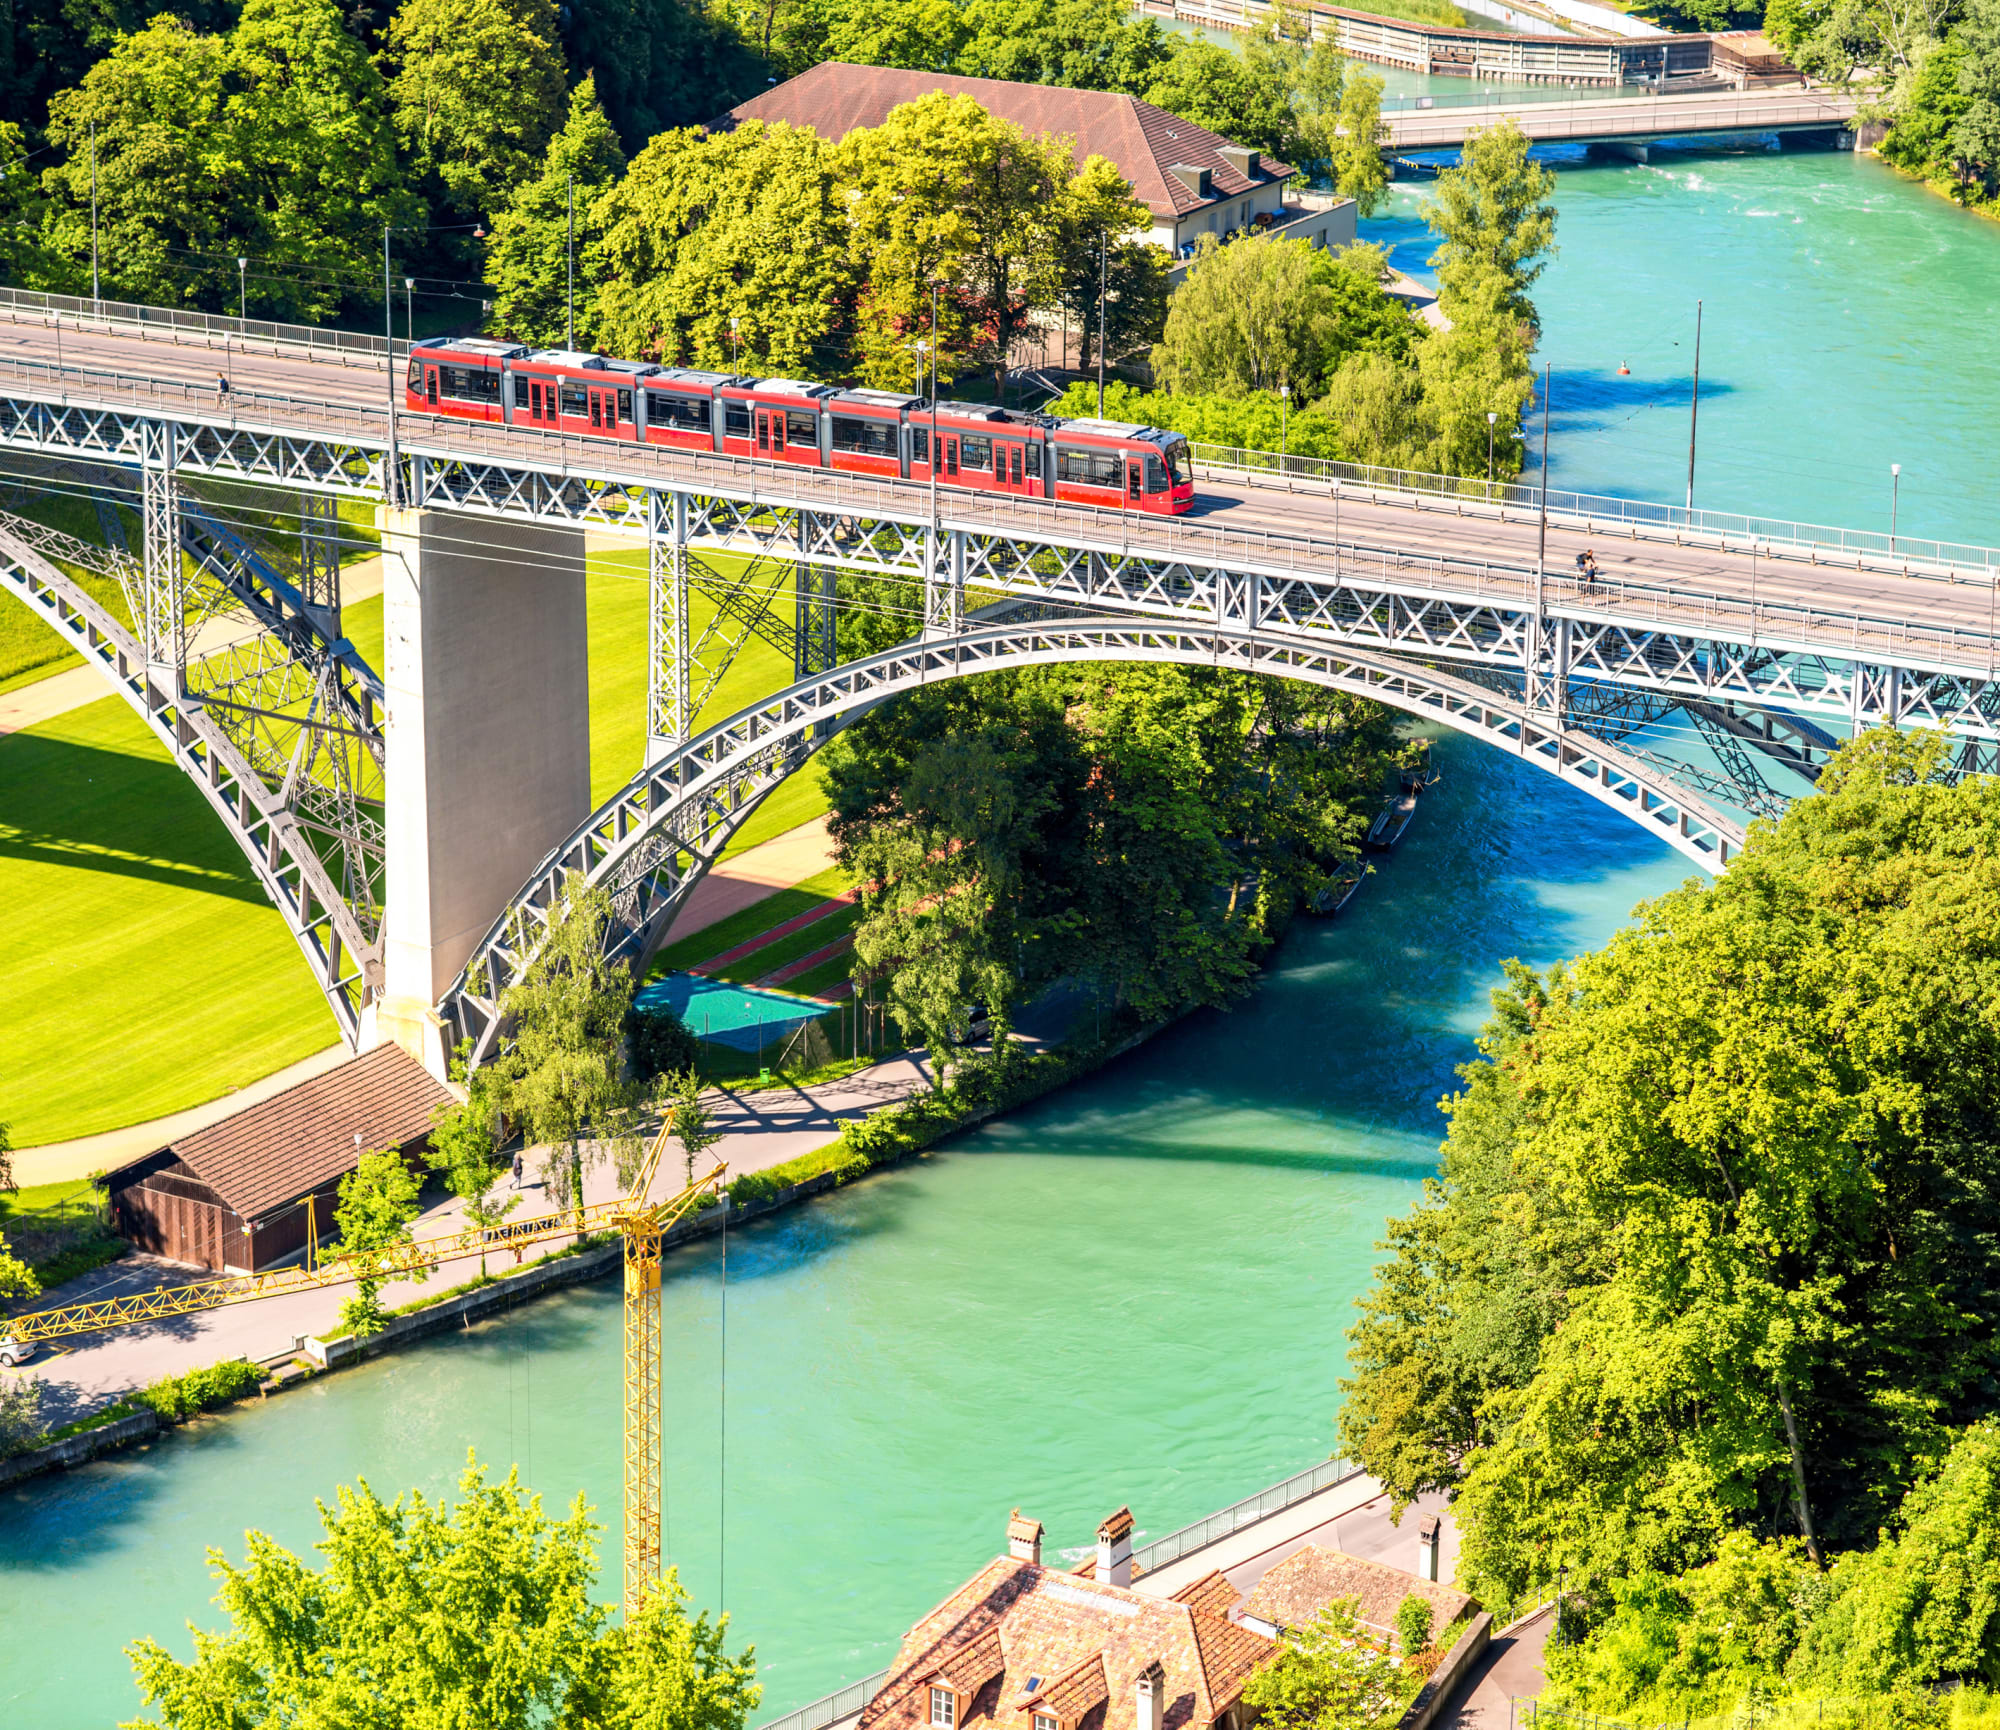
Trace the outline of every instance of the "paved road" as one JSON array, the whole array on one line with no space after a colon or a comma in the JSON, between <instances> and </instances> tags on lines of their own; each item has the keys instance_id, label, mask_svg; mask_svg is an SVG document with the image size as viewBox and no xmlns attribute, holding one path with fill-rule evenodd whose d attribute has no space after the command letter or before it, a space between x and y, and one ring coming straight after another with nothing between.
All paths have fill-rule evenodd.
<instances>
[{"instance_id":1,"label":"paved road","mask_svg":"<svg viewBox=\"0 0 2000 1730\"><path fill-rule=\"evenodd\" d=\"M1497 125L1503 117L1514 119L1529 138L1538 142L1634 141L1714 133L1843 127L1856 111L1856 97L1820 90L1773 90L1743 93L1733 91L1552 102L1455 106L1445 103L1431 109L1404 110L1383 116L1390 150L1401 151L1452 147L1463 143L1470 132Z\"/></svg>"},{"instance_id":2,"label":"paved road","mask_svg":"<svg viewBox=\"0 0 2000 1730\"><path fill-rule=\"evenodd\" d=\"M1992 566L1974 576L1909 568L1917 543L1904 542L1899 553L1791 549L1650 538L1626 525L1552 520L1546 534L1547 599L1572 616L1698 632L1755 619L1774 640L1822 643L1836 652L1860 644L1919 646L1942 665L1984 673L1994 660L1995 591ZM1362 580L1378 565L1407 590L1473 591L1502 605L1528 602L1541 552L1541 524L1533 507L1497 513L1475 501L1399 496L1366 499L1317 481L1278 482L1207 471L1194 513L1167 524L1148 518L1131 524L1134 545L1161 544L1196 561L1205 547L1292 564L1322 580L1335 568ZM238 391L254 388L309 403L376 409L386 382L382 373L291 356L234 355ZM60 336L64 363L113 369L129 379L212 384L220 355L129 335L71 330ZM501 427L476 428L408 416L405 440L437 438L498 453L546 450L551 435ZM1090 522L1087 511L1030 501L995 503L971 496L953 501L954 514L1018 521L1021 526ZM0 322L0 375L9 359L55 360L57 335L48 327ZM674 476L714 466L718 475L742 467L728 459L628 448L633 459ZM1586 592L1573 580L1574 559L1586 547L1595 551L1604 579ZM792 470L788 486L833 488L834 477ZM1457 560L1434 575L1406 561ZM307 412L265 408L259 419L299 418ZM465 530L505 539L503 526ZM897 497L897 483L880 483L883 497ZM857 476L837 483L856 497Z\"/></svg>"},{"instance_id":3,"label":"paved road","mask_svg":"<svg viewBox=\"0 0 2000 1730\"><path fill-rule=\"evenodd\" d=\"M302 1293L79 1337L41 1354L21 1373L42 1376L50 1422L67 1422L157 1378L236 1356L262 1360L288 1352L297 1337L331 1326L348 1291L337 1289ZM836 1137L842 1124L929 1085L928 1065L919 1053L892 1057L840 1082L808 1091L786 1086L753 1093L715 1088L710 1096L724 1138L712 1150L736 1175L759 1171L824 1146ZM42 1298L34 1308L181 1283L201 1277L202 1272L146 1256L131 1256ZM385 1287L382 1300L388 1308L463 1282L478 1273L477 1256L434 1269L426 1286L397 1281ZM586 1171L586 1201L613 1200L617 1182L606 1160ZM516 1219L553 1211L543 1188L532 1179L540 1157L530 1156L530 1175ZM426 1213L416 1230L447 1230L459 1217L458 1204L452 1200Z\"/></svg>"}]
</instances>

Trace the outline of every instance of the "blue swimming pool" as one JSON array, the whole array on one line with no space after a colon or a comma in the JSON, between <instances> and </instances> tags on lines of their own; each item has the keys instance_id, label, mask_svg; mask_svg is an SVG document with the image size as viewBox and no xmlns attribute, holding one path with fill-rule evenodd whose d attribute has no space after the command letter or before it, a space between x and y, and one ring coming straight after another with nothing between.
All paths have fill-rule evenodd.
<instances>
[{"instance_id":1,"label":"blue swimming pool","mask_svg":"<svg viewBox=\"0 0 2000 1730\"><path fill-rule=\"evenodd\" d=\"M643 987L634 998L641 1009L663 1005L672 1008L696 1035L751 1053L780 1040L800 1023L824 1014L827 1006L808 999L771 992L752 990L686 973L674 971Z\"/></svg>"}]
</instances>

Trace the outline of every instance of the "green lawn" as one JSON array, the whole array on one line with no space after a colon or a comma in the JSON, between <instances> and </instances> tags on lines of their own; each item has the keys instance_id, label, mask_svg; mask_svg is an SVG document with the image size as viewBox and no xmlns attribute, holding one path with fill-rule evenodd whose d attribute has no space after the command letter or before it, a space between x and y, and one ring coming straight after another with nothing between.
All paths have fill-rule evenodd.
<instances>
[{"instance_id":1,"label":"green lawn","mask_svg":"<svg viewBox=\"0 0 2000 1730\"><path fill-rule=\"evenodd\" d=\"M282 922L221 823L121 699L107 698L0 741L0 901L13 908L10 942L0 952L0 1114L18 1147L87 1134L175 1111L254 1081L335 1041L336 1026Z\"/></svg>"},{"instance_id":2,"label":"green lawn","mask_svg":"<svg viewBox=\"0 0 2000 1730\"><path fill-rule=\"evenodd\" d=\"M13 939L0 959L0 1115L19 1147L88 1134L185 1108L252 1081L335 1041L335 1025L283 926L229 837L121 700L109 698L0 741L0 896L15 909ZM595 554L588 573L593 799L606 797L640 767L645 730L646 592L642 554ZM705 725L790 681L790 658L753 638L704 709ZM814 818L827 807L810 767L771 794L736 839L733 852ZM57 666L33 658L44 650L63 657L62 645L16 602L0 601L0 676ZM380 666L384 630L380 597L346 609L346 632L369 664ZM804 907L839 891L835 885L803 896ZM94 513L83 507L85 519L65 527L94 532ZM752 926L747 936L790 915L782 912ZM696 627L707 623L708 605L698 599Z\"/></svg>"},{"instance_id":3,"label":"green lawn","mask_svg":"<svg viewBox=\"0 0 2000 1730\"><path fill-rule=\"evenodd\" d=\"M655 973L690 968L722 954L842 893L850 884L838 868L830 868L796 886L779 891L659 952L654 965Z\"/></svg>"},{"instance_id":4,"label":"green lawn","mask_svg":"<svg viewBox=\"0 0 2000 1730\"><path fill-rule=\"evenodd\" d=\"M860 906L852 904L837 912L751 953L718 973L717 977L738 984L751 984L803 959L849 935L860 918ZM796 982L787 982L782 989L796 989Z\"/></svg>"}]
</instances>

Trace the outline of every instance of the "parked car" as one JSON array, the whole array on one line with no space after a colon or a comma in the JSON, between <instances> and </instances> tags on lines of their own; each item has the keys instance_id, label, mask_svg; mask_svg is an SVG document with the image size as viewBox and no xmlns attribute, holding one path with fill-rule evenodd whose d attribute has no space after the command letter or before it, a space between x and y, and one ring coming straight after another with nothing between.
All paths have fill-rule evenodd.
<instances>
[{"instance_id":1,"label":"parked car","mask_svg":"<svg viewBox=\"0 0 2000 1730\"><path fill-rule=\"evenodd\" d=\"M23 1342L9 1337L0 1340L0 1365L16 1367L32 1358L37 1348L34 1341Z\"/></svg>"}]
</instances>

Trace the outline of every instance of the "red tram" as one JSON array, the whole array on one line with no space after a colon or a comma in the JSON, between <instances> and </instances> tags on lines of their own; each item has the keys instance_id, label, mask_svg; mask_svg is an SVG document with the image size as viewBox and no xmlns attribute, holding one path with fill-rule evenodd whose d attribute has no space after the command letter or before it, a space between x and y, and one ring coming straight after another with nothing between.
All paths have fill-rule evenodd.
<instances>
[{"instance_id":1,"label":"red tram","mask_svg":"<svg viewBox=\"0 0 2000 1730\"><path fill-rule=\"evenodd\" d=\"M1190 510L1194 494L1188 443L1182 434L1110 421L1079 419L800 381L676 368L477 338L456 338L418 345L410 353L404 402L413 411L751 458L755 460L923 481L943 487L1171 515Z\"/></svg>"}]
</instances>

